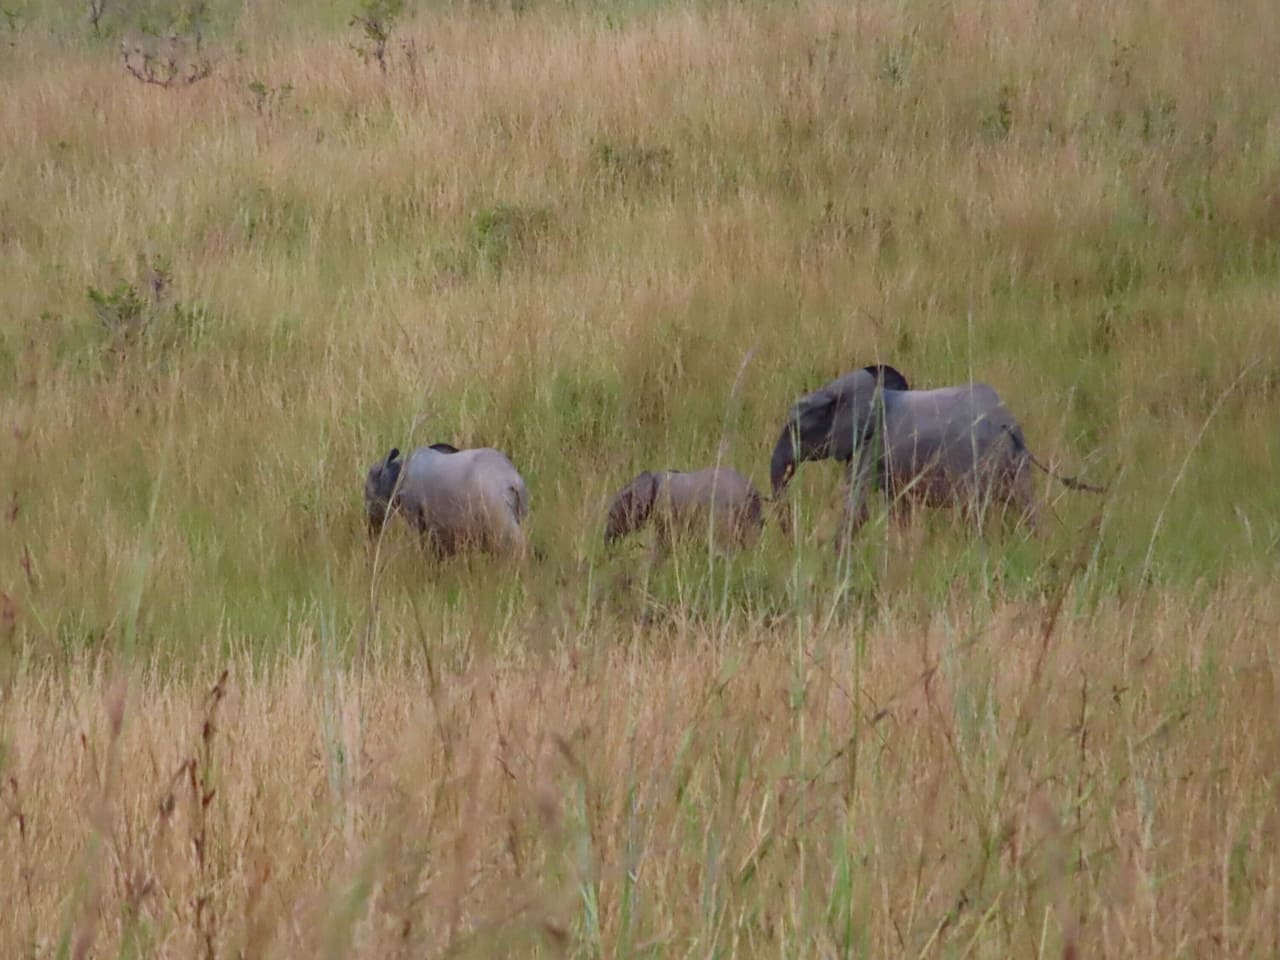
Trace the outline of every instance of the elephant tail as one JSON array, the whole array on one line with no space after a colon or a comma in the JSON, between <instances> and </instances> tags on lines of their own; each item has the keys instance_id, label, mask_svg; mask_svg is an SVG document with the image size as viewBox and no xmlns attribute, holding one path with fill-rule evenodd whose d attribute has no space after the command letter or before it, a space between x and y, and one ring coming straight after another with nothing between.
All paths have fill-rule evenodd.
<instances>
[{"instance_id":1,"label":"elephant tail","mask_svg":"<svg viewBox=\"0 0 1280 960\"><path fill-rule=\"evenodd\" d=\"M528 496L527 489L521 481L511 483L506 492L506 500L508 508L517 525L523 521L528 512Z\"/></svg>"},{"instance_id":2,"label":"elephant tail","mask_svg":"<svg viewBox=\"0 0 1280 960\"><path fill-rule=\"evenodd\" d=\"M1018 451L1025 454L1030 462L1049 476L1057 480L1069 489L1099 494L1104 494L1108 489L1104 486L1100 486L1087 483L1077 478L1058 474L1040 461L1031 451L1025 442L1020 430L1009 426L1005 426Z\"/></svg>"}]
</instances>

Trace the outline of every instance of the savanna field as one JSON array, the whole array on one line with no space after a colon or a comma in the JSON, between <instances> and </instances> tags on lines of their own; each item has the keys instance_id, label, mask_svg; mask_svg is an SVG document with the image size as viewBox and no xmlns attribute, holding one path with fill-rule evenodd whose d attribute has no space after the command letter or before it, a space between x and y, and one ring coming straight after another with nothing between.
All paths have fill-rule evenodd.
<instances>
[{"instance_id":1,"label":"savanna field","mask_svg":"<svg viewBox=\"0 0 1280 960\"><path fill-rule=\"evenodd\" d=\"M49 3L6 7L0 29L0 957L1269 957L1280 953L1280 25L1272 1L721 3L333 3ZM604 549L608 497L640 470L732 464L767 491L769 456L790 403L841 373L882 361L924 388L980 380L996 386L1042 461L1108 486L1100 497L1036 478L1043 530L969 525L943 510L900 521L878 506L848 552L834 550L841 467L806 463L755 548L730 557L692 545L655 564L643 536ZM528 480L534 560L429 559L402 523L371 547L360 497L366 469L389 450L437 442L503 449ZM385 14L386 46L353 17Z\"/></svg>"}]
</instances>

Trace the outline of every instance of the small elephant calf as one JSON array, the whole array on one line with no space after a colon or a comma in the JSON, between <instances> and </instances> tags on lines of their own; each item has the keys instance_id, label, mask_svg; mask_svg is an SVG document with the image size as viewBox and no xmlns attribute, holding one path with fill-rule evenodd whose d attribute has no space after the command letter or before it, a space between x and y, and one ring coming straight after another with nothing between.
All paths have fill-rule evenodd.
<instances>
[{"instance_id":1,"label":"small elephant calf","mask_svg":"<svg viewBox=\"0 0 1280 960\"><path fill-rule=\"evenodd\" d=\"M718 467L691 472L667 471L641 473L614 496L609 508L605 534L606 545L611 545L624 536L641 529L653 519L659 526L655 547L666 549L676 537L705 536L710 528L713 546L721 550L737 549L755 543L763 524L762 497L747 478L732 468Z\"/></svg>"},{"instance_id":2,"label":"small elephant calf","mask_svg":"<svg viewBox=\"0 0 1280 960\"><path fill-rule=\"evenodd\" d=\"M440 443L416 449L402 462L399 449L392 449L387 457L370 468L365 482L365 506L371 535L377 536L390 513L398 510L440 556L467 550L480 550L524 557L528 548L521 525L527 513L529 498L524 480L505 455L491 447L462 450Z\"/></svg>"}]
</instances>

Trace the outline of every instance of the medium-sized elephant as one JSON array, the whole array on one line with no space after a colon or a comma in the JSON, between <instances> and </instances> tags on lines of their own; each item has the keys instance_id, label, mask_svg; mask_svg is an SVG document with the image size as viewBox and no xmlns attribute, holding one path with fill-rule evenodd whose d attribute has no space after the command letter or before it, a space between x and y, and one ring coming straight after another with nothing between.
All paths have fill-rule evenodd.
<instances>
[{"instance_id":1,"label":"medium-sized elephant","mask_svg":"<svg viewBox=\"0 0 1280 960\"><path fill-rule=\"evenodd\" d=\"M524 480L503 452L490 448L460 450L445 443L417 448L402 462L399 449L392 449L386 458L369 469L365 485L365 506L371 535L378 535L391 512L400 512L439 556L444 556L467 550L477 550L523 557L528 549L522 523L527 514L529 499Z\"/></svg>"},{"instance_id":2,"label":"medium-sized elephant","mask_svg":"<svg viewBox=\"0 0 1280 960\"><path fill-rule=\"evenodd\" d=\"M690 472L672 471L642 472L614 496L609 508L605 534L606 545L612 545L621 538L644 527L652 521L657 525L655 548L664 552L676 538L705 537L710 532L712 545L721 551L734 550L755 543L763 524L762 497L746 477L730 467L716 467Z\"/></svg>"},{"instance_id":3,"label":"medium-sized elephant","mask_svg":"<svg viewBox=\"0 0 1280 960\"><path fill-rule=\"evenodd\" d=\"M846 463L847 502L844 528L851 537L867 519L866 491L873 486L886 492L896 507L918 504L959 506L979 516L987 505L1012 505L1034 530L1037 519L1030 466L1034 465L1071 488L1101 493L1104 489L1053 473L1031 454L1020 426L991 386L981 383L913 391L902 374L890 366L878 365L847 373L794 403L772 455L770 474L774 500L783 493L799 462L832 459Z\"/></svg>"}]
</instances>

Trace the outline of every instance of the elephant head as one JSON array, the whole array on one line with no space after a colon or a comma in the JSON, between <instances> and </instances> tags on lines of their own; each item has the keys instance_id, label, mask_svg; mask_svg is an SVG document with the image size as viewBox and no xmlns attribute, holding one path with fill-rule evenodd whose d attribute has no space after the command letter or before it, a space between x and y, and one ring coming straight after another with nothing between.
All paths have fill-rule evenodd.
<instances>
[{"instance_id":1,"label":"elephant head","mask_svg":"<svg viewBox=\"0 0 1280 960\"><path fill-rule=\"evenodd\" d=\"M654 473L646 471L640 474L614 496L608 511L605 538L606 545L612 545L619 539L641 528L647 523L652 512L659 488L659 479Z\"/></svg>"},{"instance_id":2,"label":"elephant head","mask_svg":"<svg viewBox=\"0 0 1280 960\"><path fill-rule=\"evenodd\" d=\"M365 506L370 535L377 536L380 532L390 509L403 464L399 459L400 451L394 447L383 461L380 461L370 468L367 475L364 492Z\"/></svg>"},{"instance_id":3,"label":"elephant head","mask_svg":"<svg viewBox=\"0 0 1280 960\"><path fill-rule=\"evenodd\" d=\"M878 397L884 390L908 390L909 385L905 377L893 367L886 365L873 365L842 376L797 401L790 411L771 458L770 475L773 498L780 497L799 463L812 460L833 459L846 462L851 460L858 449L870 439L875 426Z\"/></svg>"}]
</instances>

